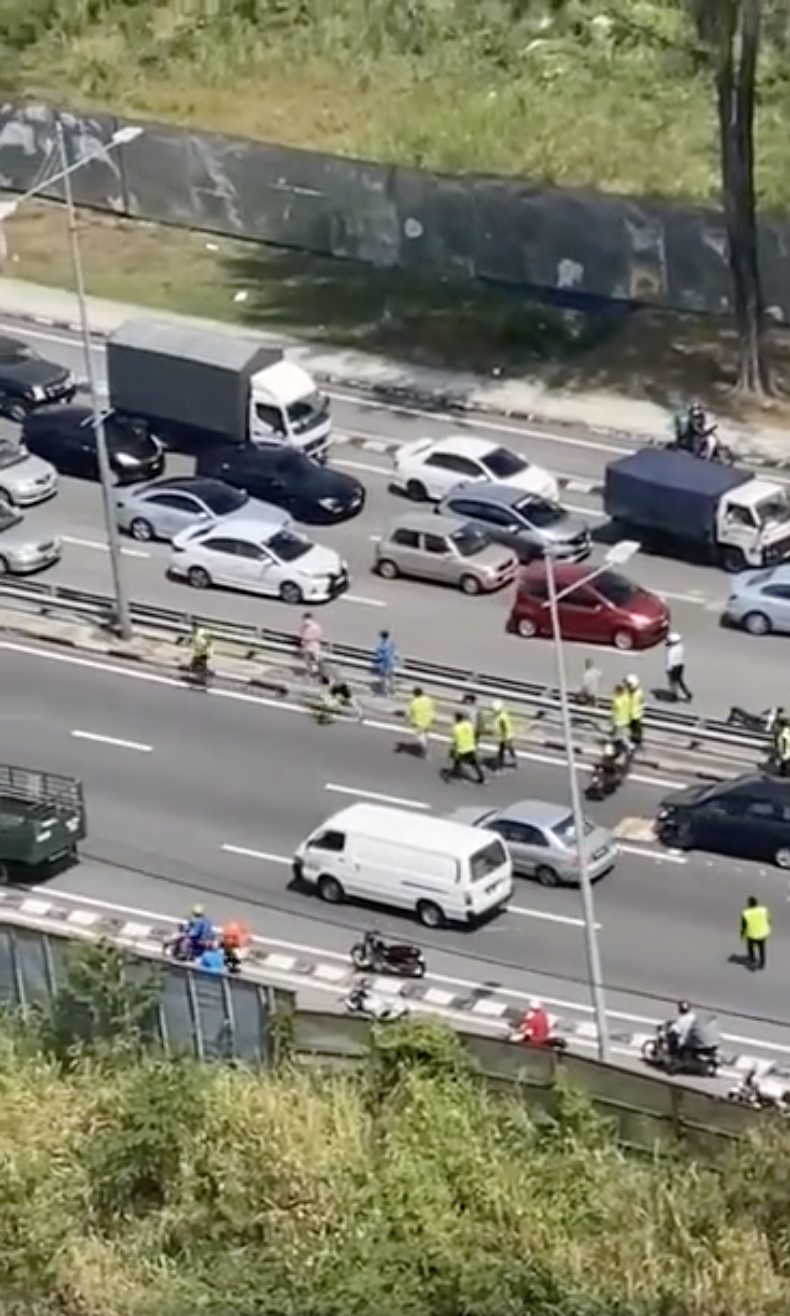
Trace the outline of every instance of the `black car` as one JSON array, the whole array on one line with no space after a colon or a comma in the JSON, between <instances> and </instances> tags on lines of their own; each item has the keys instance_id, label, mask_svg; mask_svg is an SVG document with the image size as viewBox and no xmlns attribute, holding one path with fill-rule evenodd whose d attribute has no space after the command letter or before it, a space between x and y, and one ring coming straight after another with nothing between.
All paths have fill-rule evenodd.
<instances>
[{"instance_id":1,"label":"black car","mask_svg":"<svg viewBox=\"0 0 790 1316\"><path fill-rule=\"evenodd\" d=\"M69 402L76 394L77 384L72 372L61 365L43 358L25 341L0 334L0 413L15 421L22 421L28 413L39 407L56 402Z\"/></svg>"},{"instance_id":2,"label":"black car","mask_svg":"<svg viewBox=\"0 0 790 1316\"><path fill-rule=\"evenodd\" d=\"M22 429L22 440L29 451L49 461L63 475L94 480L100 479L96 435L91 407L79 403L41 408L26 417ZM119 484L129 484L154 479L165 471L165 458L163 446L142 424L124 421L109 415L104 424L110 467Z\"/></svg>"},{"instance_id":3,"label":"black car","mask_svg":"<svg viewBox=\"0 0 790 1316\"><path fill-rule=\"evenodd\" d=\"M244 489L253 497L288 511L295 520L309 524L332 524L352 518L362 510L365 502L365 487L352 476L317 463L298 450L282 445L248 445L227 444L200 454L196 462L196 474L218 479L237 488Z\"/></svg>"},{"instance_id":4,"label":"black car","mask_svg":"<svg viewBox=\"0 0 790 1316\"><path fill-rule=\"evenodd\" d=\"M663 800L657 812L656 829L660 841L679 849L698 849L758 862L771 862L784 869L790 869L790 781L757 773L753 773L712 785L694 786L671 794Z\"/></svg>"}]
</instances>

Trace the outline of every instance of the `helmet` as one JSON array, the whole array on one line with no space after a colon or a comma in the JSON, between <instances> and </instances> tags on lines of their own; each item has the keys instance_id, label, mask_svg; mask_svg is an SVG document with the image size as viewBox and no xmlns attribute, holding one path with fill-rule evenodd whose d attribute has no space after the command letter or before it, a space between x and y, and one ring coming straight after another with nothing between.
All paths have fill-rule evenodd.
<instances>
[{"instance_id":1,"label":"helmet","mask_svg":"<svg viewBox=\"0 0 790 1316\"><path fill-rule=\"evenodd\" d=\"M531 998L528 1003L528 1007L530 1011L537 1010L542 1008L542 1002L537 998Z\"/></svg>"},{"instance_id":2,"label":"helmet","mask_svg":"<svg viewBox=\"0 0 790 1316\"><path fill-rule=\"evenodd\" d=\"M635 675L632 674L627 676L625 680L625 684L632 689L636 688L640 685L639 678Z\"/></svg>"},{"instance_id":3,"label":"helmet","mask_svg":"<svg viewBox=\"0 0 790 1316\"><path fill-rule=\"evenodd\" d=\"M205 914L205 910L203 904L197 904L193 906L192 913L194 917L199 917Z\"/></svg>"},{"instance_id":4,"label":"helmet","mask_svg":"<svg viewBox=\"0 0 790 1316\"><path fill-rule=\"evenodd\" d=\"M683 1000L679 1001L677 1006L678 1014L682 1015L690 1012L691 1007L688 1001Z\"/></svg>"},{"instance_id":5,"label":"helmet","mask_svg":"<svg viewBox=\"0 0 790 1316\"><path fill-rule=\"evenodd\" d=\"M679 633L675 632L671 632L667 638L667 644L677 644L681 642L681 637Z\"/></svg>"},{"instance_id":6,"label":"helmet","mask_svg":"<svg viewBox=\"0 0 790 1316\"><path fill-rule=\"evenodd\" d=\"M702 405L698 401L694 401L689 404L688 412L689 416L695 418L704 418L705 413Z\"/></svg>"},{"instance_id":7,"label":"helmet","mask_svg":"<svg viewBox=\"0 0 790 1316\"><path fill-rule=\"evenodd\" d=\"M494 712L502 712L504 709L504 704L501 699L497 699L492 702L492 708Z\"/></svg>"}]
</instances>

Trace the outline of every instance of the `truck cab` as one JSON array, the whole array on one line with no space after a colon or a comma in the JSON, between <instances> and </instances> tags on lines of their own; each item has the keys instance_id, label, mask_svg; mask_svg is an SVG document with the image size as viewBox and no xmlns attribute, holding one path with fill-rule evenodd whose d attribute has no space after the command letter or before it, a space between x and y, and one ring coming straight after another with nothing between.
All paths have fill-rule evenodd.
<instances>
[{"instance_id":1,"label":"truck cab","mask_svg":"<svg viewBox=\"0 0 790 1316\"><path fill-rule=\"evenodd\" d=\"M312 378L299 366L283 359L255 373L250 380L249 438L252 443L285 443L298 448L317 460L324 461L328 453L331 431L331 419L328 399L317 388Z\"/></svg>"},{"instance_id":2,"label":"truck cab","mask_svg":"<svg viewBox=\"0 0 790 1316\"><path fill-rule=\"evenodd\" d=\"M790 503L785 488L772 482L757 478L748 480L720 500L717 518L717 538L725 561L740 566L756 567L772 565L790 555Z\"/></svg>"}]
</instances>

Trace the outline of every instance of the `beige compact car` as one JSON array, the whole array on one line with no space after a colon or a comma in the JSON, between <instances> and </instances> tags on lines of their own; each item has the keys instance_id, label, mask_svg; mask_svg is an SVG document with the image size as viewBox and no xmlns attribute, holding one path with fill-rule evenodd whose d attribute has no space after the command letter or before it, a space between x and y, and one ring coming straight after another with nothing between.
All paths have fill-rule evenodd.
<instances>
[{"instance_id":1,"label":"beige compact car","mask_svg":"<svg viewBox=\"0 0 790 1316\"><path fill-rule=\"evenodd\" d=\"M405 514L392 523L376 545L374 570L385 579L394 579L400 576L454 586L469 595L495 591L514 581L518 562L512 551L492 541L478 528L460 519L444 515L414 512Z\"/></svg>"}]
</instances>

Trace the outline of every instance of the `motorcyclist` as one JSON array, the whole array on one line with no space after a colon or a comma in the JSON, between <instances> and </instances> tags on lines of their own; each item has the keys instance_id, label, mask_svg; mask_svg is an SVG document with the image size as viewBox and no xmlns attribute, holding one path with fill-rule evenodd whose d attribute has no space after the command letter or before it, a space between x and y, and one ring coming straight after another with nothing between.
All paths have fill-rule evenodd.
<instances>
[{"instance_id":1,"label":"motorcyclist","mask_svg":"<svg viewBox=\"0 0 790 1316\"><path fill-rule=\"evenodd\" d=\"M238 922L232 920L223 926L221 937L221 946L229 968L236 969L240 968L244 956L251 943L250 934L244 926Z\"/></svg>"},{"instance_id":2,"label":"motorcyclist","mask_svg":"<svg viewBox=\"0 0 790 1316\"><path fill-rule=\"evenodd\" d=\"M220 938L215 937L206 944L203 950L196 960L196 964L199 969L215 974L224 973L227 967L225 955Z\"/></svg>"},{"instance_id":3,"label":"motorcyclist","mask_svg":"<svg viewBox=\"0 0 790 1316\"><path fill-rule=\"evenodd\" d=\"M371 986L369 980L363 978L356 982L349 992L347 998L347 1002L350 1008L362 1012L369 1012L371 1009L371 1004L373 997Z\"/></svg>"},{"instance_id":4,"label":"motorcyclist","mask_svg":"<svg viewBox=\"0 0 790 1316\"><path fill-rule=\"evenodd\" d=\"M215 939L215 930L213 924L206 915L204 907L200 904L196 904L193 908L190 916L186 923L185 933L188 940L192 958L198 958L203 952Z\"/></svg>"},{"instance_id":5,"label":"motorcyclist","mask_svg":"<svg viewBox=\"0 0 790 1316\"><path fill-rule=\"evenodd\" d=\"M717 445L715 424L709 423L705 410L700 403L695 401L675 417L675 434L678 447L700 457L711 459L715 456Z\"/></svg>"},{"instance_id":6,"label":"motorcyclist","mask_svg":"<svg viewBox=\"0 0 790 1316\"><path fill-rule=\"evenodd\" d=\"M604 787L608 789L613 789L620 784L628 765L629 759L628 745L619 737L609 739L604 743L598 765Z\"/></svg>"},{"instance_id":7,"label":"motorcyclist","mask_svg":"<svg viewBox=\"0 0 790 1316\"><path fill-rule=\"evenodd\" d=\"M683 1001L678 1003L678 1014L668 1027L667 1032L670 1054L679 1059L692 1059L703 1053L717 1050L718 1040L712 1023L700 1019L687 1002Z\"/></svg>"},{"instance_id":8,"label":"motorcyclist","mask_svg":"<svg viewBox=\"0 0 790 1316\"><path fill-rule=\"evenodd\" d=\"M539 1046L549 1045L552 1035L552 1021L541 1001L537 999L531 999L527 1010L514 1031L514 1035L526 1045Z\"/></svg>"},{"instance_id":9,"label":"motorcyclist","mask_svg":"<svg viewBox=\"0 0 790 1316\"><path fill-rule=\"evenodd\" d=\"M363 939L363 946L366 958L370 964L386 958L386 943L379 933L375 929L365 933Z\"/></svg>"}]
</instances>

